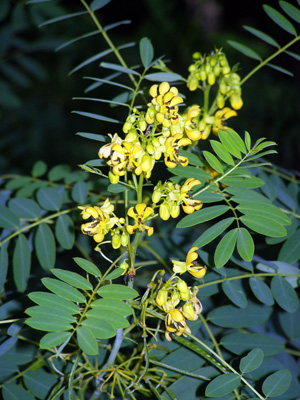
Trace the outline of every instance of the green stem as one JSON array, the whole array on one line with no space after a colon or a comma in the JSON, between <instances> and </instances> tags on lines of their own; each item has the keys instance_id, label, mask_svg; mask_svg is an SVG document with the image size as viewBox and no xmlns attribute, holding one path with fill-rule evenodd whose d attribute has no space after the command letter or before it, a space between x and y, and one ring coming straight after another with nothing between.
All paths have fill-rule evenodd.
<instances>
[{"instance_id":1,"label":"green stem","mask_svg":"<svg viewBox=\"0 0 300 400\"><path fill-rule=\"evenodd\" d=\"M81 351L80 351L77 356L76 358L70 374L68 382L68 400L73 400L73 387L74 377L78 364L79 361L81 356Z\"/></svg>"},{"instance_id":2,"label":"green stem","mask_svg":"<svg viewBox=\"0 0 300 400\"><path fill-rule=\"evenodd\" d=\"M251 71L241 80L240 85L242 85L255 73L261 68L270 62L271 60L279 55L287 49L294 44L300 39L300 35L298 36L297 36L291 41L289 43L282 47L277 51L269 57L263 61Z\"/></svg>"},{"instance_id":3,"label":"green stem","mask_svg":"<svg viewBox=\"0 0 300 400\"><path fill-rule=\"evenodd\" d=\"M95 15L95 14L88 5L85 0L81 0L81 2L84 6L90 15L93 21L109 46L113 51L115 55L120 63L124 68L128 68L127 64L126 63L118 50L110 39L106 32ZM136 80L132 74L128 74L131 80L135 87L137 87L137 84Z\"/></svg>"},{"instance_id":4,"label":"green stem","mask_svg":"<svg viewBox=\"0 0 300 400\"><path fill-rule=\"evenodd\" d=\"M204 104L203 108L205 115L208 111L209 103L209 95L211 86L209 84L204 91Z\"/></svg>"},{"instance_id":5,"label":"green stem","mask_svg":"<svg viewBox=\"0 0 300 400\"><path fill-rule=\"evenodd\" d=\"M218 354L221 358L223 358L222 353L221 353L219 345L208 324L206 320L203 316L201 312L199 315L199 316L203 324L211 339Z\"/></svg>"}]
</instances>

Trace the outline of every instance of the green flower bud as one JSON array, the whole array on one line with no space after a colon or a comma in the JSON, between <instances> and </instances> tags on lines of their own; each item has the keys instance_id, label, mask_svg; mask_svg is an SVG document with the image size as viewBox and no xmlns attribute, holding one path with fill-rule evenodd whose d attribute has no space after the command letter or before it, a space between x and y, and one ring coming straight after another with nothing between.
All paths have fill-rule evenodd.
<instances>
[{"instance_id":1,"label":"green flower bud","mask_svg":"<svg viewBox=\"0 0 300 400\"><path fill-rule=\"evenodd\" d=\"M161 218L162 219L166 221L167 220L170 218L170 207L168 203L165 202L161 204L159 210L159 214Z\"/></svg>"},{"instance_id":2,"label":"green flower bud","mask_svg":"<svg viewBox=\"0 0 300 400\"><path fill-rule=\"evenodd\" d=\"M125 138L125 141L132 142L136 141L137 139L137 133L135 129L131 129L127 134Z\"/></svg>"},{"instance_id":3,"label":"green flower bud","mask_svg":"<svg viewBox=\"0 0 300 400\"><path fill-rule=\"evenodd\" d=\"M144 120L139 120L139 129L142 129L140 130L145 131L147 128L147 124L145 120L143 119Z\"/></svg>"},{"instance_id":4,"label":"green flower bud","mask_svg":"<svg viewBox=\"0 0 300 400\"><path fill-rule=\"evenodd\" d=\"M195 316L195 313L193 305L190 303L188 302L184 304L181 311L185 318L189 320L194 320Z\"/></svg>"},{"instance_id":5,"label":"green flower bud","mask_svg":"<svg viewBox=\"0 0 300 400\"><path fill-rule=\"evenodd\" d=\"M173 218L177 218L179 216L180 212L180 206L178 205L174 205L173 207L172 205L171 212L171 217Z\"/></svg>"},{"instance_id":6,"label":"green flower bud","mask_svg":"<svg viewBox=\"0 0 300 400\"><path fill-rule=\"evenodd\" d=\"M161 191L157 190L155 190L152 195L152 202L156 204L157 203L160 201L162 195Z\"/></svg>"},{"instance_id":7,"label":"green flower bud","mask_svg":"<svg viewBox=\"0 0 300 400\"><path fill-rule=\"evenodd\" d=\"M188 288L188 290L184 292L180 292L180 294L181 300L186 301L190 299L191 293L190 295L190 291Z\"/></svg>"},{"instance_id":8,"label":"green flower bud","mask_svg":"<svg viewBox=\"0 0 300 400\"><path fill-rule=\"evenodd\" d=\"M123 261L119 266L119 268L121 268L125 271L121 274L124 275L126 273L129 267L128 263L126 262L128 261Z\"/></svg>"},{"instance_id":9,"label":"green flower bud","mask_svg":"<svg viewBox=\"0 0 300 400\"><path fill-rule=\"evenodd\" d=\"M119 176L114 174L110 171L109 171L108 175L109 179L112 184L117 184L119 181Z\"/></svg>"},{"instance_id":10,"label":"green flower bud","mask_svg":"<svg viewBox=\"0 0 300 400\"><path fill-rule=\"evenodd\" d=\"M213 70L213 73L216 74L214 75L218 77L220 75L221 71L221 67L218 65L216 65Z\"/></svg>"},{"instance_id":11,"label":"green flower bud","mask_svg":"<svg viewBox=\"0 0 300 400\"><path fill-rule=\"evenodd\" d=\"M208 84L210 85L214 85L216 80L214 73L210 72L207 77L208 79Z\"/></svg>"},{"instance_id":12,"label":"green flower bud","mask_svg":"<svg viewBox=\"0 0 300 400\"><path fill-rule=\"evenodd\" d=\"M198 87L198 79L194 78L190 79L189 80L187 86L188 87L190 91L195 91Z\"/></svg>"},{"instance_id":13,"label":"green flower bud","mask_svg":"<svg viewBox=\"0 0 300 400\"><path fill-rule=\"evenodd\" d=\"M199 71L199 78L201 81L205 81L207 77L207 75L204 69L203 69Z\"/></svg>"},{"instance_id":14,"label":"green flower bud","mask_svg":"<svg viewBox=\"0 0 300 400\"><path fill-rule=\"evenodd\" d=\"M225 66L222 68L222 72L224 76L225 75L229 74L231 70L229 66Z\"/></svg>"},{"instance_id":15,"label":"green flower bud","mask_svg":"<svg viewBox=\"0 0 300 400\"><path fill-rule=\"evenodd\" d=\"M112 240L112 246L114 249L118 249L121 245L121 238L120 234L116 233L118 234L113 235Z\"/></svg>"},{"instance_id":16,"label":"green flower bud","mask_svg":"<svg viewBox=\"0 0 300 400\"><path fill-rule=\"evenodd\" d=\"M156 303L160 306L162 306L167 302L168 294L167 290L165 288L161 288L163 289L160 289L156 297Z\"/></svg>"},{"instance_id":17,"label":"green flower bud","mask_svg":"<svg viewBox=\"0 0 300 400\"><path fill-rule=\"evenodd\" d=\"M201 53L199 52L194 52L192 56L194 58L192 59L199 60L201 57Z\"/></svg>"},{"instance_id":18,"label":"green flower bud","mask_svg":"<svg viewBox=\"0 0 300 400\"><path fill-rule=\"evenodd\" d=\"M186 282L184 280L180 279L181 280L178 280L176 285L179 291L182 292L186 292L188 289Z\"/></svg>"},{"instance_id":19,"label":"green flower bud","mask_svg":"<svg viewBox=\"0 0 300 400\"><path fill-rule=\"evenodd\" d=\"M223 95L219 92L218 93L216 97L216 102L219 109L222 109L223 108L225 104L225 100Z\"/></svg>"},{"instance_id":20,"label":"green flower bud","mask_svg":"<svg viewBox=\"0 0 300 400\"><path fill-rule=\"evenodd\" d=\"M125 232L123 232L121 236L121 243L123 247L124 245L124 247L128 245L129 239L129 235Z\"/></svg>"},{"instance_id":21,"label":"green flower bud","mask_svg":"<svg viewBox=\"0 0 300 400\"><path fill-rule=\"evenodd\" d=\"M123 131L124 133L128 133L132 126L133 125L128 122L124 122L126 123L123 125Z\"/></svg>"}]
</instances>

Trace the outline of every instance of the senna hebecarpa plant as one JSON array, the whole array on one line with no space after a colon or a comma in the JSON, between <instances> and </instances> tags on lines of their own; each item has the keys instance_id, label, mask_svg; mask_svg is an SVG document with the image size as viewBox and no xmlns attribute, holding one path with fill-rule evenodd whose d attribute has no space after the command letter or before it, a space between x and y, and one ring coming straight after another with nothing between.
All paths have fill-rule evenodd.
<instances>
[{"instance_id":1,"label":"senna hebecarpa plant","mask_svg":"<svg viewBox=\"0 0 300 400\"><path fill-rule=\"evenodd\" d=\"M290 42L281 45L269 35L255 28L245 27L248 31L277 50L264 59L245 44L229 41L230 46L260 63L246 75L241 65L232 65L224 48L216 47L211 52L196 48L185 76L172 71L172 62L166 63L163 57L155 58L151 41L145 37L137 43L138 64L132 67L126 63L126 49L135 44L129 43L116 47L106 32L129 21L114 22L105 28L101 24L101 9L110 1L100 0L89 2L81 0L82 11L45 21L44 26L88 14L92 30L69 40L61 48L96 34L102 35L103 43L90 58L81 62L72 73L100 60L99 75L85 77L89 83L85 93L93 91L101 94L102 84L120 92L112 99L97 97L76 97L77 104L94 104L99 112L79 111L73 113L99 121L99 132L77 132L80 137L94 141L94 150L89 161L82 160L80 167L57 166L48 171L44 161L35 162L31 176L3 176L5 202L0 206L1 242L1 324L0 365L3 399L147 399L203 399L217 397L227 400L266 399L296 400L300 395L299 375L300 333L299 301L296 292L299 281L299 179L270 165L269 156L275 152L270 131L257 141L242 126L238 133L230 128L231 120L248 104L242 93L243 84L265 64L283 72L290 73L270 62L284 52L298 60L300 56L288 50L300 37L292 23L300 23L300 7L280 0L281 12L267 4L263 8L279 30L283 29L294 37ZM55 260L60 260L61 254L72 254L75 260L67 266ZM103 133L101 121L111 123L111 130ZM31 271L31 260L41 267ZM43 0L35 0L27 7L34 7ZM107 117L105 102L112 106ZM13 280L15 288L4 289ZM52 7L49 0L42 7ZM110 54L109 62L101 61Z\"/></svg>"}]
</instances>

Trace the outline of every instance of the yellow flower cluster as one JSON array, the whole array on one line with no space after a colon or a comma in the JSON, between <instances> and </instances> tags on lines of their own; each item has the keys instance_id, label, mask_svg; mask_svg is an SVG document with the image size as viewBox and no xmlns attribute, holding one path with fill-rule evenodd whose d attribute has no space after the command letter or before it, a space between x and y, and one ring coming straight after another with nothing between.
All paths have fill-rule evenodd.
<instances>
[{"instance_id":1,"label":"yellow flower cluster","mask_svg":"<svg viewBox=\"0 0 300 400\"><path fill-rule=\"evenodd\" d=\"M171 340L170 334L173 333L178 336L184 335L188 332L191 332L185 321L187 320L196 321L202 310L202 304L196 296L198 290L196 287L192 290L187 285L185 281L175 276L158 290L155 301L158 307L166 313L165 324L166 329L165 336L167 340ZM181 301L185 302L180 308L176 308Z\"/></svg>"},{"instance_id":2,"label":"yellow flower cluster","mask_svg":"<svg viewBox=\"0 0 300 400\"><path fill-rule=\"evenodd\" d=\"M172 260L174 273L184 274L182 273L187 272L188 272L192 275L197 278L202 278L205 276L206 272L206 267L204 266L200 266L197 262L198 254L196 251L199 249L196 247L192 247L187 254L187 256L185 262L180 261Z\"/></svg>"},{"instance_id":3,"label":"yellow flower cluster","mask_svg":"<svg viewBox=\"0 0 300 400\"><path fill-rule=\"evenodd\" d=\"M193 187L202 183L200 181L193 178L188 178L181 187L179 184L173 182L167 181L163 184L160 182L155 186L152 197L152 200L154 204L161 202L159 206L159 212L160 216L163 220L167 220L171 217L176 219L179 215L180 211L180 205L182 206L184 213L190 214L197 210L201 209L203 205L202 201L193 199L193 198L190 192Z\"/></svg>"}]
</instances>

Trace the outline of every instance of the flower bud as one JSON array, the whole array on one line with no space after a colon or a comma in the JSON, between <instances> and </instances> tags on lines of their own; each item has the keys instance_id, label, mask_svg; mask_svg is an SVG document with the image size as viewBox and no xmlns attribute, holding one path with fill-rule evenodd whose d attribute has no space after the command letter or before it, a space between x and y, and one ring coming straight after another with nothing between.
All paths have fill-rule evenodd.
<instances>
[{"instance_id":1,"label":"flower bud","mask_svg":"<svg viewBox=\"0 0 300 400\"><path fill-rule=\"evenodd\" d=\"M128 261L123 261L119 266L119 268L123 269L125 271L121 274L124 275L126 273L129 267L128 263L126 262Z\"/></svg>"},{"instance_id":2,"label":"flower bud","mask_svg":"<svg viewBox=\"0 0 300 400\"><path fill-rule=\"evenodd\" d=\"M213 73L216 75L214 76L219 76L221 71L221 69L219 65L218 64L214 66Z\"/></svg>"},{"instance_id":3,"label":"flower bud","mask_svg":"<svg viewBox=\"0 0 300 400\"><path fill-rule=\"evenodd\" d=\"M207 77L207 75L204 69L201 69L199 72L199 78L201 81L205 81Z\"/></svg>"},{"instance_id":4,"label":"flower bud","mask_svg":"<svg viewBox=\"0 0 300 400\"><path fill-rule=\"evenodd\" d=\"M160 289L156 297L156 303L160 306L164 305L167 302L168 294L167 290L165 288L161 288L163 289Z\"/></svg>"},{"instance_id":5,"label":"flower bud","mask_svg":"<svg viewBox=\"0 0 300 400\"><path fill-rule=\"evenodd\" d=\"M214 85L216 80L214 73L210 72L212 73L209 73L207 79L208 77L208 84L210 85Z\"/></svg>"},{"instance_id":6,"label":"flower bud","mask_svg":"<svg viewBox=\"0 0 300 400\"><path fill-rule=\"evenodd\" d=\"M229 66L224 66L222 69L223 76L224 75L226 75L230 73L230 71L231 71Z\"/></svg>"},{"instance_id":7,"label":"flower bud","mask_svg":"<svg viewBox=\"0 0 300 400\"><path fill-rule=\"evenodd\" d=\"M125 232L123 232L121 236L121 242L122 246L125 246L123 247L127 246L129 241L129 237L127 233Z\"/></svg>"},{"instance_id":8,"label":"flower bud","mask_svg":"<svg viewBox=\"0 0 300 400\"><path fill-rule=\"evenodd\" d=\"M168 203L165 202L161 204L159 210L159 214L161 218L162 219L166 221L167 220L170 218L170 207Z\"/></svg>"},{"instance_id":9,"label":"flower bud","mask_svg":"<svg viewBox=\"0 0 300 400\"><path fill-rule=\"evenodd\" d=\"M194 58L192 59L199 60L201 57L201 53L199 52L194 52L192 56Z\"/></svg>"},{"instance_id":10,"label":"flower bud","mask_svg":"<svg viewBox=\"0 0 300 400\"><path fill-rule=\"evenodd\" d=\"M132 124L128 122L125 122L124 126L123 124L123 131L124 133L128 133L129 129L130 130L132 126Z\"/></svg>"},{"instance_id":11,"label":"flower bud","mask_svg":"<svg viewBox=\"0 0 300 400\"><path fill-rule=\"evenodd\" d=\"M137 140L137 133L135 129L131 129L128 133L125 138L125 141L129 142L133 142Z\"/></svg>"},{"instance_id":12,"label":"flower bud","mask_svg":"<svg viewBox=\"0 0 300 400\"><path fill-rule=\"evenodd\" d=\"M109 179L112 184L117 184L119 181L119 176L114 174L110 171L109 171L108 175Z\"/></svg>"},{"instance_id":13,"label":"flower bud","mask_svg":"<svg viewBox=\"0 0 300 400\"><path fill-rule=\"evenodd\" d=\"M190 91L195 91L198 87L198 78L197 80L194 76L193 78L189 79L187 85Z\"/></svg>"},{"instance_id":14,"label":"flower bud","mask_svg":"<svg viewBox=\"0 0 300 400\"><path fill-rule=\"evenodd\" d=\"M177 218L179 216L180 212L180 206L178 205L174 205L173 207L172 205L171 212L171 217L173 218Z\"/></svg>"},{"instance_id":15,"label":"flower bud","mask_svg":"<svg viewBox=\"0 0 300 400\"><path fill-rule=\"evenodd\" d=\"M232 107L236 110L238 110L243 106L243 102L241 96L239 95L234 94L230 96L230 103Z\"/></svg>"},{"instance_id":16,"label":"flower bud","mask_svg":"<svg viewBox=\"0 0 300 400\"><path fill-rule=\"evenodd\" d=\"M140 130L145 131L147 127L146 121L143 119L144 120L139 120L138 126L139 124L139 129L142 129Z\"/></svg>"},{"instance_id":17,"label":"flower bud","mask_svg":"<svg viewBox=\"0 0 300 400\"><path fill-rule=\"evenodd\" d=\"M189 320L194 320L195 316L195 313L193 305L190 303L188 302L183 305L182 310L181 310L184 317Z\"/></svg>"},{"instance_id":18,"label":"flower bud","mask_svg":"<svg viewBox=\"0 0 300 400\"><path fill-rule=\"evenodd\" d=\"M222 109L223 108L225 104L225 100L223 95L219 92L218 93L216 97L216 102L219 109Z\"/></svg>"},{"instance_id":19,"label":"flower bud","mask_svg":"<svg viewBox=\"0 0 300 400\"><path fill-rule=\"evenodd\" d=\"M190 291L188 288L187 291L183 292L180 292L180 296L181 300L186 301L190 299L191 295Z\"/></svg>"},{"instance_id":20,"label":"flower bud","mask_svg":"<svg viewBox=\"0 0 300 400\"><path fill-rule=\"evenodd\" d=\"M186 282L183 280L181 279L177 281L177 287L180 292L186 292L188 289Z\"/></svg>"},{"instance_id":21,"label":"flower bud","mask_svg":"<svg viewBox=\"0 0 300 400\"><path fill-rule=\"evenodd\" d=\"M155 190L152 195L152 202L156 204L157 203L160 201L162 195L161 191L157 190Z\"/></svg>"},{"instance_id":22,"label":"flower bud","mask_svg":"<svg viewBox=\"0 0 300 400\"><path fill-rule=\"evenodd\" d=\"M118 249L121 245L121 238L120 234L117 233L113 235L112 240L112 246L114 249Z\"/></svg>"}]
</instances>

